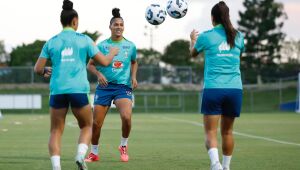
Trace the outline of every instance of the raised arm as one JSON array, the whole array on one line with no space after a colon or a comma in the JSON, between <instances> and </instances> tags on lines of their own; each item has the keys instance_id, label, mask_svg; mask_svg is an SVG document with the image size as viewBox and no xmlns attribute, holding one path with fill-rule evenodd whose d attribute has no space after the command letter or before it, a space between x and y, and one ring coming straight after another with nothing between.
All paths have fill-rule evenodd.
<instances>
[{"instance_id":1,"label":"raised arm","mask_svg":"<svg viewBox=\"0 0 300 170\"><path fill-rule=\"evenodd\" d=\"M96 62L103 66L108 66L112 61L114 57L118 54L119 50L117 47L112 47L110 48L110 52L109 54L105 56L101 53L100 52L95 55L93 59Z\"/></svg>"},{"instance_id":2,"label":"raised arm","mask_svg":"<svg viewBox=\"0 0 300 170\"><path fill-rule=\"evenodd\" d=\"M200 53L198 52L197 51L194 47L196 43L197 38L199 34L198 31L194 30L193 30L190 35L190 41L191 39L190 46L190 55L193 57L195 57Z\"/></svg>"}]
</instances>

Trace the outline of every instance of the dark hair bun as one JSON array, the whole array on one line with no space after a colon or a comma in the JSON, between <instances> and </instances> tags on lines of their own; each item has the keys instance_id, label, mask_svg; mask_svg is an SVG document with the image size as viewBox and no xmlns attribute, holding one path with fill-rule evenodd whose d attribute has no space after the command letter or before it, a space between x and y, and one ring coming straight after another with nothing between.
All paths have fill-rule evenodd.
<instances>
[{"instance_id":1,"label":"dark hair bun","mask_svg":"<svg viewBox=\"0 0 300 170\"><path fill-rule=\"evenodd\" d=\"M112 14L114 18L120 18L121 17L120 13L120 9L119 8L115 8L112 10Z\"/></svg>"},{"instance_id":2,"label":"dark hair bun","mask_svg":"<svg viewBox=\"0 0 300 170\"><path fill-rule=\"evenodd\" d=\"M73 10L73 2L72 2L68 0L64 0L63 3L63 7L62 5L63 10Z\"/></svg>"}]
</instances>

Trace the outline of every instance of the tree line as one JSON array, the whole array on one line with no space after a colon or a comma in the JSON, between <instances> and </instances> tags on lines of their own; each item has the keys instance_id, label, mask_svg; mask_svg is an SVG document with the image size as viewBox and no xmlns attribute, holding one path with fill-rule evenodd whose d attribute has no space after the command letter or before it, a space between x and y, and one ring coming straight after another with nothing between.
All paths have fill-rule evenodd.
<instances>
[{"instance_id":1,"label":"tree line","mask_svg":"<svg viewBox=\"0 0 300 170\"><path fill-rule=\"evenodd\" d=\"M258 76L265 77L291 76L297 74L300 70L299 64L300 54L300 41L289 42L285 41L284 42L286 34L282 32L282 28L287 17L282 3L276 2L273 0L244 0L243 4L246 10L242 11L239 11L238 29L245 37L245 51L241 59L241 69L243 74L242 77L250 83L256 82ZM203 68L203 55L193 60L189 56L189 41L181 39L172 42L165 48L163 54L153 49L138 49L138 61L141 66L159 66L160 61L173 66L191 66L201 68ZM40 53L45 41L37 40L30 44L23 44L14 48L10 54L10 60L7 64L10 66L33 66ZM0 41L0 62L7 58L8 54L4 51L4 45L3 41ZM85 31L83 33L89 36L95 41L102 35L96 31L92 33ZM289 58L283 64L283 56L299 55L294 58Z\"/></svg>"}]
</instances>

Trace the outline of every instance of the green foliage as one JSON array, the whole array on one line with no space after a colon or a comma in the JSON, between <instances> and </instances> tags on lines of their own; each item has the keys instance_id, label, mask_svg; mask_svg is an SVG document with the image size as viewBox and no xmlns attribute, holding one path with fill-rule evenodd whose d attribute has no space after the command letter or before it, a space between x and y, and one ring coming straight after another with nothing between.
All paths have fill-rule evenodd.
<instances>
[{"instance_id":1,"label":"green foliage","mask_svg":"<svg viewBox=\"0 0 300 170\"><path fill-rule=\"evenodd\" d=\"M41 40L37 40L30 44L22 44L21 46L17 46L11 53L11 60L9 64L11 66L34 66L35 63L40 54L43 47L43 46L46 42ZM101 33L100 33L96 31L93 33L87 32L89 31L86 31L82 33L85 34L95 41L101 36ZM1 44L0 43L0 48L1 48Z\"/></svg>"},{"instance_id":2,"label":"green foliage","mask_svg":"<svg viewBox=\"0 0 300 170\"><path fill-rule=\"evenodd\" d=\"M87 35L95 42L97 41L97 40L102 34L97 31L96 31L92 33L92 32L85 31L81 33Z\"/></svg>"},{"instance_id":3,"label":"green foliage","mask_svg":"<svg viewBox=\"0 0 300 170\"><path fill-rule=\"evenodd\" d=\"M137 50L138 56L138 60L139 66L158 66L162 55L161 53L152 49L139 49Z\"/></svg>"},{"instance_id":4,"label":"green foliage","mask_svg":"<svg viewBox=\"0 0 300 170\"><path fill-rule=\"evenodd\" d=\"M255 69L258 74L262 74L267 69L271 69L273 73L275 67L277 66L274 62L275 59L280 59L280 50L281 46L280 43L284 40L285 34L281 30L282 26L283 28L284 21L287 17L284 11L282 3L275 2L274 0L245 0L243 4L246 9L244 12L239 12L240 18L238 22L239 26L239 30L244 33L246 42L245 47L245 53L242 59L242 67L245 69Z\"/></svg>"},{"instance_id":5,"label":"green foliage","mask_svg":"<svg viewBox=\"0 0 300 170\"><path fill-rule=\"evenodd\" d=\"M165 62L172 65L183 66L190 65L191 63L191 59L189 52L189 41L179 39L181 40L176 40L166 47L161 59Z\"/></svg>"},{"instance_id":6,"label":"green foliage","mask_svg":"<svg viewBox=\"0 0 300 170\"><path fill-rule=\"evenodd\" d=\"M11 60L9 64L11 66L34 66L34 65L40 54L42 48L45 43L45 41L37 40L36 41L30 44L24 44L20 46L18 46L14 49L13 50L10 55L11 55Z\"/></svg>"}]
</instances>

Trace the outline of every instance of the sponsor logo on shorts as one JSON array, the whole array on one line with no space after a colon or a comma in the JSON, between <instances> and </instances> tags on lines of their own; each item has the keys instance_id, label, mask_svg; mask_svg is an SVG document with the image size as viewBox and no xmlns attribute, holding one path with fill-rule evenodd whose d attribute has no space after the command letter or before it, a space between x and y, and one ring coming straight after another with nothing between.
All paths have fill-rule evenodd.
<instances>
[{"instance_id":1,"label":"sponsor logo on shorts","mask_svg":"<svg viewBox=\"0 0 300 170\"><path fill-rule=\"evenodd\" d=\"M126 91L126 94L129 96L133 95L132 94L132 92L130 91Z\"/></svg>"}]
</instances>

